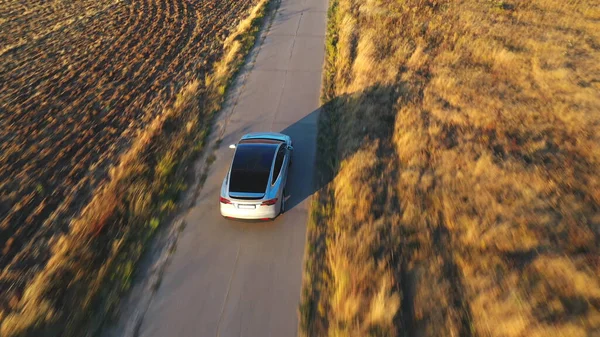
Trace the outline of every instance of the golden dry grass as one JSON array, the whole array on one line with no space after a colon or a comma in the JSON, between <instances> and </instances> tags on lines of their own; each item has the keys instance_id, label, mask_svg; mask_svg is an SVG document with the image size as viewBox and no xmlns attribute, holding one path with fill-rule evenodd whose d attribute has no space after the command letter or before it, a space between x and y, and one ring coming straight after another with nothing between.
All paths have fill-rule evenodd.
<instances>
[{"instance_id":1,"label":"golden dry grass","mask_svg":"<svg viewBox=\"0 0 600 337\"><path fill-rule=\"evenodd\" d=\"M319 254L309 252L306 279L320 286L305 285L302 328L306 335L318 336L591 336L600 334L600 2L547 0L517 1L341 0L331 2L323 124L336 146L320 145L334 158L329 185L320 193L309 234L309 244L327 260L317 269ZM386 284L387 314L374 325L371 316L380 310L367 304L381 298L378 285Z\"/></svg>"},{"instance_id":2,"label":"golden dry grass","mask_svg":"<svg viewBox=\"0 0 600 337\"><path fill-rule=\"evenodd\" d=\"M104 319L116 306L120 297L129 285L135 264L143 251L143 247L159 224L173 208L164 205L174 203L182 187L182 181L187 165L202 148L214 114L220 108L227 88L253 44L269 0L259 0L224 43L223 58L214 64L213 70L204 83L195 81L185 86L178 95L174 104L151 122L148 127L137 135L130 149L121 156L119 164L111 169L108 182L96 190L91 201L84 209L81 216L72 223L70 231L52 243L53 256L27 287L15 310L1 319L0 336L71 336L92 335Z\"/></svg>"}]
</instances>

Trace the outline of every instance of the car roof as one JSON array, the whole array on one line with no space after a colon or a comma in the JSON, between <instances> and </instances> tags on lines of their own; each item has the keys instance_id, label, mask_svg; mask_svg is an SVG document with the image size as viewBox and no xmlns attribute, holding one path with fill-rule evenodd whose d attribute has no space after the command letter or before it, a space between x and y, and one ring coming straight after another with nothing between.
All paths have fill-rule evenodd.
<instances>
[{"instance_id":1,"label":"car roof","mask_svg":"<svg viewBox=\"0 0 600 337\"><path fill-rule=\"evenodd\" d=\"M277 145L283 143L283 141L279 140L272 139L258 138L253 138L251 139L244 139L240 140L238 144L272 144Z\"/></svg>"},{"instance_id":2,"label":"car roof","mask_svg":"<svg viewBox=\"0 0 600 337\"><path fill-rule=\"evenodd\" d=\"M272 132L253 132L245 135L241 138L242 140L251 139L263 139L278 140L284 142L288 140L289 136L280 133Z\"/></svg>"},{"instance_id":3,"label":"car roof","mask_svg":"<svg viewBox=\"0 0 600 337\"><path fill-rule=\"evenodd\" d=\"M276 151L279 143L272 144L270 143L244 143L238 145L234 157L231 168L230 182L229 188L230 192L259 192L264 193L267 186Z\"/></svg>"},{"instance_id":4,"label":"car roof","mask_svg":"<svg viewBox=\"0 0 600 337\"><path fill-rule=\"evenodd\" d=\"M270 171L274 157L276 151L279 143L271 144L273 143L243 143L238 145L234 157L232 165L232 170Z\"/></svg>"}]
</instances>

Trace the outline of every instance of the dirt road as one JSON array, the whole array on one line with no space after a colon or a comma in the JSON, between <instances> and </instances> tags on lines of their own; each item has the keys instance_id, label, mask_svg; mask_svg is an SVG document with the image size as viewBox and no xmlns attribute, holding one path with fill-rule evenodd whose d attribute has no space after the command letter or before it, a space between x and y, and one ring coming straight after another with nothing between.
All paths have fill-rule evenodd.
<instances>
[{"instance_id":1,"label":"dirt road","mask_svg":"<svg viewBox=\"0 0 600 337\"><path fill-rule=\"evenodd\" d=\"M254 64L236 94L230 95L229 110L222 112L228 116L223 139L215 153L216 158L209 170L206 181L195 204L185 219L186 227L179 236L176 249L158 290L145 314L139 330L139 336L271 336L284 337L297 335L297 309L300 296L302 266L309 196L316 190L313 181L321 73L324 54L327 0L282 0L271 26L258 50ZM218 200L220 186L233 154L228 145L237 141L243 134L256 131L275 131L291 135L295 146L294 162L288 184L290 198L287 203L288 211L274 222L264 223L241 223L225 220L219 215Z\"/></svg>"}]
</instances>

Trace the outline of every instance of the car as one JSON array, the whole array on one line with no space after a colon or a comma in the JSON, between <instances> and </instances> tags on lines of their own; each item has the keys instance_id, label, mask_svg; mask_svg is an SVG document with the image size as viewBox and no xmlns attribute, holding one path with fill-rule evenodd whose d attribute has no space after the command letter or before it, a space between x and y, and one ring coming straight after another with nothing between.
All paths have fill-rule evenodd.
<instances>
[{"instance_id":1,"label":"car","mask_svg":"<svg viewBox=\"0 0 600 337\"><path fill-rule=\"evenodd\" d=\"M235 150L231 164L222 184L219 201L221 215L226 218L253 220L272 220L285 211L286 185L293 152L292 139L287 135L271 132L262 132L243 135L237 144L229 145Z\"/></svg>"}]
</instances>

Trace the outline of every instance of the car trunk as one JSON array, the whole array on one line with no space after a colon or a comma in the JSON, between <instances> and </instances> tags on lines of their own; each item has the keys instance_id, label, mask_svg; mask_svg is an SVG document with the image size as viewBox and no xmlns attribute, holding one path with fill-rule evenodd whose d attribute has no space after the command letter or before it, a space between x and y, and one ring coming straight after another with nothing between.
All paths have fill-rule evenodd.
<instances>
[{"instance_id":1,"label":"car trunk","mask_svg":"<svg viewBox=\"0 0 600 337\"><path fill-rule=\"evenodd\" d=\"M233 192L229 192L229 197L240 201L251 200L259 200L263 198L265 194L263 193L251 193Z\"/></svg>"}]
</instances>

